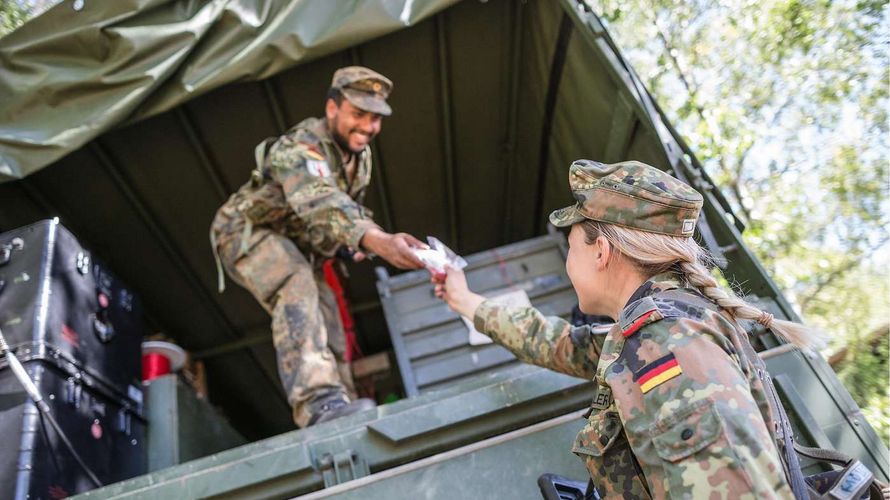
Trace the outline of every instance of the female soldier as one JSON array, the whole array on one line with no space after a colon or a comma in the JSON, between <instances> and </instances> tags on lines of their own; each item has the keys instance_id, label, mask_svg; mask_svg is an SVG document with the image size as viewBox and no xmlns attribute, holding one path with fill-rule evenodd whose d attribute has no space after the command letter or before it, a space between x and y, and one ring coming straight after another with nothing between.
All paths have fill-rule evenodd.
<instances>
[{"instance_id":1,"label":"female soldier","mask_svg":"<svg viewBox=\"0 0 890 500\"><path fill-rule=\"evenodd\" d=\"M635 161L609 165L581 159L570 166L570 185L577 204L551 213L550 222L559 227L571 226L566 270L585 314L604 314L618 320L605 338L591 335L588 327L573 327L559 317L546 317L533 308L499 306L468 290L463 272L450 270L444 283L437 283L436 292L454 311L474 319L474 326L526 362L587 379L596 377L599 389L586 425L576 438L572 451L583 458L599 493L607 498L708 498L713 497L792 498L775 441L775 430L764 387L744 352L753 353L740 337L737 319L755 320L798 345L807 346L807 330L801 325L778 320L722 289L710 273L705 251L691 238L703 202L700 193L660 170Z\"/></svg>"}]
</instances>

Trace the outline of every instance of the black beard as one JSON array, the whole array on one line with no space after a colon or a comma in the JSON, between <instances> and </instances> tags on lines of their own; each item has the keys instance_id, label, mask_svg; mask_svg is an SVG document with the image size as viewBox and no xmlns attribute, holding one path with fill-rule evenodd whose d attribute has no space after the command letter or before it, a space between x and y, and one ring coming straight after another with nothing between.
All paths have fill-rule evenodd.
<instances>
[{"instance_id":1,"label":"black beard","mask_svg":"<svg viewBox=\"0 0 890 500\"><path fill-rule=\"evenodd\" d=\"M335 142L340 148L343 151L350 154L359 154L364 150L355 151L350 148L348 138L343 136L337 131L337 127L338 123L336 118L331 120L329 124L329 128L331 135Z\"/></svg>"}]
</instances>

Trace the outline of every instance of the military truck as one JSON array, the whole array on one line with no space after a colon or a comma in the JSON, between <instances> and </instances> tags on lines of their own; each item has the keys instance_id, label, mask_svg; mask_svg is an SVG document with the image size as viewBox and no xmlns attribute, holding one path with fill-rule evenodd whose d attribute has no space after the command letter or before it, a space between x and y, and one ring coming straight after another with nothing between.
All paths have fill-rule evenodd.
<instances>
[{"instance_id":1,"label":"military truck","mask_svg":"<svg viewBox=\"0 0 890 500\"><path fill-rule=\"evenodd\" d=\"M569 315L574 299L562 269L564 236L547 228L546 213L568 203L567 166L576 158L644 160L688 182L705 195L705 209L696 237L716 256L724 275L779 318L799 318L741 238L745 226L655 102L590 7L579 0L351 2L259 0L129 3L64 1L0 40L0 94L0 232L55 216L142 297L149 332L163 332L206 366L208 399L250 443L88 492L83 498L282 498L296 495L383 498L539 498L535 479L546 471L583 479L586 471L568 449L593 392L590 383L516 363L495 346L469 344L463 323L433 298L425 271L398 274L367 263L350 265L346 292L364 353L393 352L392 373L404 398L371 411L303 430L294 429L276 371L267 315L246 292L231 284L221 295L206 233L215 209L249 176L255 143L283 132L304 117L320 115L331 73L345 64L363 64L384 73L396 83L390 102L395 110L372 147L375 171L367 202L384 229L436 236L469 258L470 285L488 294L521 287L536 306L551 314ZM792 349L767 332L753 331L754 342L773 374L801 443L836 448L860 459L885 481L889 478L887 451L824 359ZM185 435L181 444L212 438Z\"/></svg>"}]
</instances>

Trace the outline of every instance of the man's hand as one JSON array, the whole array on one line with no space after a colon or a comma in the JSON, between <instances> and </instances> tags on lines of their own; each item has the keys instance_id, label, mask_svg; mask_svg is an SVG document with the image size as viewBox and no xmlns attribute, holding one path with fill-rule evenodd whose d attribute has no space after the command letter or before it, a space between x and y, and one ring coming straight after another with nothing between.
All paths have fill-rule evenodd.
<instances>
[{"instance_id":1,"label":"man's hand","mask_svg":"<svg viewBox=\"0 0 890 500\"><path fill-rule=\"evenodd\" d=\"M360 243L363 248L370 252L374 253L396 267L402 269L416 269L424 267L423 263L414 255L412 248L430 248L425 244L408 233L399 233L393 234L387 233L377 228L370 228L365 233Z\"/></svg>"}]
</instances>

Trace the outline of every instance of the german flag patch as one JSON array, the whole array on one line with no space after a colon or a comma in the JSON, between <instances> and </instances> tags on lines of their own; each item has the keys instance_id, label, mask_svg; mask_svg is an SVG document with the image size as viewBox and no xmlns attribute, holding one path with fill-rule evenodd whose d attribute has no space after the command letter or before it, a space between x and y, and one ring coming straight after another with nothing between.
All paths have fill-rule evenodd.
<instances>
[{"instance_id":1,"label":"german flag patch","mask_svg":"<svg viewBox=\"0 0 890 500\"><path fill-rule=\"evenodd\" d=\"M310 158L314 160L321 161L325 161L326 159L321 153L313 149L311 149L307 148L305 151L305 155Z\"/></svg>"},{"instance_id":2,"label":"german flag patch","mask_svg":"<svg viewBox=\"0 0 890 500\"><path fill-rule=\"evenodd\" d=\"M671 353L645 366L635 373L633 379L639 385L641 390L644 394L661 384L681 374L682 370L673 353Z\"/></svg>"}]
</instances>

